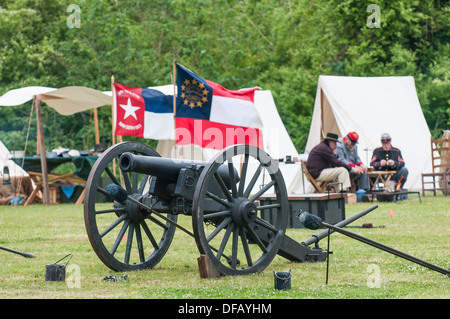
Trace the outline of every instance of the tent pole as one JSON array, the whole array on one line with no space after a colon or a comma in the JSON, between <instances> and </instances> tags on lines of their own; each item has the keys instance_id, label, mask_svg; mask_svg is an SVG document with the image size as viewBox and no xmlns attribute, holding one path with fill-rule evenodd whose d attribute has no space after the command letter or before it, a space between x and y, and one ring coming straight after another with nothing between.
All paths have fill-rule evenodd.
<instances>
[{"instance_id":1,"label":"tent pole","mask_svg":"<svg viewBox=\"0 0 450 319\"><path fill-rule=\"evenodd\" d=\"M37 132L39 148L41 160L41 168L42 172L43 184L44 196L43 201L45 205L49 205L49 190L47 170L47 166L45 146L44 140L43 127L42 119L41 114L41 95L37 95L35 98L36 115L37 121Z\"/></svg>"},{"instance_id":2,"label":"tent pole","mask_svg":"<svg viewBox=\"0 0 450 319\"><path fill-rule=\"evenodd\" d=\"M95 136L95 142L96 144L100 144L99 132L98 119L98 115L97 108L94 108L93 111L94 118Z\"/></svg>"}]
</instances>

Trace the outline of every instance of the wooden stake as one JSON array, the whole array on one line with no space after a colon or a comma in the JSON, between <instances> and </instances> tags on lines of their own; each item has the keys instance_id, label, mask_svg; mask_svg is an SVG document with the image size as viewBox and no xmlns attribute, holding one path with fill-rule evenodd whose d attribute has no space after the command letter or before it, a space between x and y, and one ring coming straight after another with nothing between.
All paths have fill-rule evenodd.
<instances>
[{"instance_id":1,"label":"wooden stake","mask_svg":"<svg viewBox=\"0 0 450 319\"><path fill-rule=\"evenodd\" d=\"M197 259L200 275L200 277L204 279L213 278L220 278L221 274L206 255L202 255Z\"/></svg>"}]
</instances>

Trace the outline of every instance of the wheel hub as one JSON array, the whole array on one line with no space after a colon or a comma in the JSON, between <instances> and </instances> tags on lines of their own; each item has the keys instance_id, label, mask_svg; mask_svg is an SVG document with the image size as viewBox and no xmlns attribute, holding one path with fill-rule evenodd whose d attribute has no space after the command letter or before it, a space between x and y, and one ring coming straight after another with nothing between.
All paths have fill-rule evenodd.
<instances>
[{"instance_id":1,"label":"wheel hub","mask_svg":"<svg viewBox=\"0 0 450 319\"><path fill-rule=\"evenodd\" d=\"M232 219L234 223L240 226L244 226L254 221L257 216L257 212L256 205L251 201L246 198L238 198L235 203L232 209Z\"/></svg>"},{"instance_id":2,"label":"wheel hub","mask_svg":"<svg viewBox=\"0 0 450 319\"><path fill-rule=\"evenodd\" d=\"M145 219L148 213L146 210L144 210L139 206L135 203L129 200L127 200L125 204L125 209L131 221L135 222L139 222ZM140 194L134 194L130 196L139 202L144 197Z\"/></svg>"}]
</instances>

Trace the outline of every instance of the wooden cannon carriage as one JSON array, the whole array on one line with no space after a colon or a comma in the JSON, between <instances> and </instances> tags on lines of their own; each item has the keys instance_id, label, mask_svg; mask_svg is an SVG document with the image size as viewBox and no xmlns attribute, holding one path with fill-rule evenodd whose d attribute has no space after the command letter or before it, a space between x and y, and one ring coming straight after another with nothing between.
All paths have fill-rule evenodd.
<instances>
[{"instance_id":1,"label":"wooden cannon carriage","mask_svg":"<svg viewBox=\"0 0 450 319\"><path fill-rule=\"evenodd\" d=\"M263 150L247 145L237 145L224 149L208 162L200 162L163 158L151 148L139 142L124 142L113 146L104 152L94 165L87 181L85 194L84 215L87 233L94 250L103 263L115 271L146 269L154 267L168 251L177 227L194 238L200 254L207 256L217 270L223 275L244 275L263 271L278 254L292 261L324 260L327 254L320 248L310 248L293 240L285 234L288 218L288 197L284 181L277 163ZM177 223L178 214L192 216L192 232ZM256 192L251 193L264 169L270 177ZM258 199L269 191L273 199L269 205L260 205ZM269 219L261 219L261 211L271 215Z\"/></svg>"}]
</instances>

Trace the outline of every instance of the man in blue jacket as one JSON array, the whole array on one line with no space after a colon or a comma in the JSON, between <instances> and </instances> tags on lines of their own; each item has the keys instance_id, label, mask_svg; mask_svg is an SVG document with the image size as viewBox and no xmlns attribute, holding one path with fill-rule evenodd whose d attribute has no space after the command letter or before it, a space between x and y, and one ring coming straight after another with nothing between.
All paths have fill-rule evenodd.
<instances>
[{"instance_id":1,"label":"man in blue jacket","mask_svg":"<svg viewBox=\"0 0 450 319\"><path fill-rule=\"evenodd\" d=\"M351 166L353 170L350 177L355 179L357 183L358 189L362 189L367 190L370 188L369 181L367 173L367 169L361 160L358 154L358 147L357 147L359 136L356 132L349 132L347 135L339 139L340 143L337 144L337 155L338 159Z\"/></svg>"}]
</instances>

